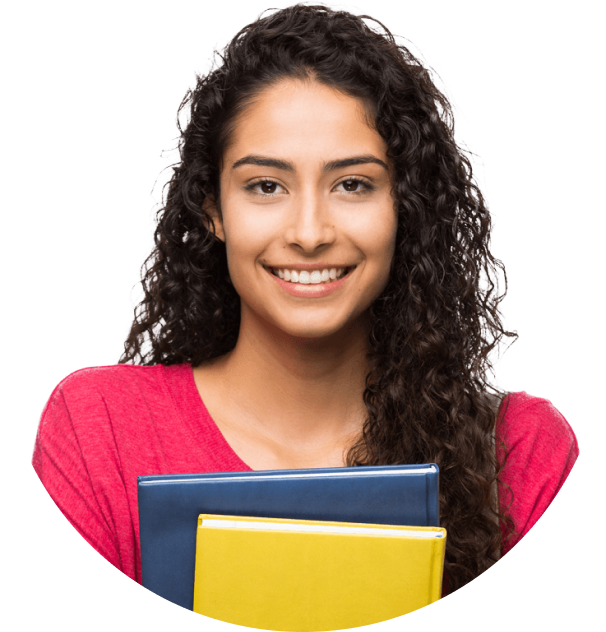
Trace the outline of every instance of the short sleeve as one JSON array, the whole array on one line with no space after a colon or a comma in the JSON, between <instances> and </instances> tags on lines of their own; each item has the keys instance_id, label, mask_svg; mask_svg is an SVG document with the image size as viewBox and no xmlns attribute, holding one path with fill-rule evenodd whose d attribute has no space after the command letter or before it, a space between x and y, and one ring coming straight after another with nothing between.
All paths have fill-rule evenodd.
<instances>
[{"instance_id":1,"label":"short sleeve","mask_svg":"<svg viewBox=\"0 0 606 632\"><path fill-rule=\"evenodd\" d=\"M511 394L504 403L497 434L502 441L498 442L499 456L502 462L504 446L506 453L505 462L500 476L499 497L501 513L506 513L514 522L514 534L504 543L503 554L511 549L532 527L542 515L560 490L571 470L579 454L577 440L572 429L562 414L547 400L534 397L522 392Z\"/></svg>"},{"instance_id":2,"label":"short sleeve","mask_svg":"<svg viewBox=\"0 0 606 632\"><path fill-rule=\"evenodd\" d=\"M98 423L100 427L109 425L98 418L104 414L102 406L93 404L94 396L73 373L55 389L43 412L36 437L33 458L33 466L46 490L62 512L79 533L102 555L118 568L122 567L117 542L112 523L102 491L94 486L90 471L96 464L87 462L85 453L97 439L94 434L83 432L78 426L78 417L92 423Z\"/></svg>"}]
</instances>

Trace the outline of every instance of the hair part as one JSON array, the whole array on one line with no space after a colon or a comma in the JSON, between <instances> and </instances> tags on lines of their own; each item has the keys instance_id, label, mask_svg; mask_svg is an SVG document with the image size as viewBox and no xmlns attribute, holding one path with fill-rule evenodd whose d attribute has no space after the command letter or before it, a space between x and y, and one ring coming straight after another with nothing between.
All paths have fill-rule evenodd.
<instances>
[{"instance_id":1,"label":"hair part","mask_svg":"<svg viewBox=\"0 0 606 632\"><path fill-rule=\"evenodd\" d=\"M503 446L494 447L497 418L488 377L492 368L489 355L503 340L517 335L504 329L498 307L507 290L504 266L490 253L491 218L481 193L473 180L471 163L455 142L451 107L420 62L377 20L319 6L296 5L262 17L241 30L220 55L221 63L205 76L197 77L196 87L186 95L178 112L189 111L188 124L180 129L180 161L174 168L154 235L155 248L143 266L142 279L144 297L137 309L120 363L171 364L188 362L194 366L230 351L236 344L240 322L240 299L229 280L225 245L215 237L209 199L220 205L221 161L240 116L261 92L282 78L312 79L362 101L371 123L386 143L393 170L393 195L398 214L395 254L388 284L371 308L369 372L363 397L368 415L360 438L347 455L347 465L362 465L435 462L440 466L441 522L448 532L445 570L450 591L468 583L497 560L505 534L513 532L510 518L501 513L492 493L507 456ZM505 282L504 291L499 293L499 275Z\"/></svg>"}]
</instances>

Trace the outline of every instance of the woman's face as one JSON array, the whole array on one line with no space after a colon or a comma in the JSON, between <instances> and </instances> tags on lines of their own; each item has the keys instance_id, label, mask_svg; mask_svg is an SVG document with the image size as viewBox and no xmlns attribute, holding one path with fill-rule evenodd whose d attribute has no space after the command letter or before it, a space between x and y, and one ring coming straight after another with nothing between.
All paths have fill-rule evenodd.
<instances>
[{"instance_id":1,"label":"woman's face","mask_svg":"<svg viewBox=\"0 0 606 632\"><path fill-rule=\"evenodd\" d=\"M387 148L380 135L366 123L364 106L356 99L317 83L287 79L279 82L262 93L238 118L231 141L224 155L220 183L222 220L216 222L218 236L225 241L230 278L241 299L243 325L249 317L259 318L294 337L319 338L331 335L352 324L364 314L386 286L394 250L397 219L392 197Z\"/></svg>"}]
</instances>

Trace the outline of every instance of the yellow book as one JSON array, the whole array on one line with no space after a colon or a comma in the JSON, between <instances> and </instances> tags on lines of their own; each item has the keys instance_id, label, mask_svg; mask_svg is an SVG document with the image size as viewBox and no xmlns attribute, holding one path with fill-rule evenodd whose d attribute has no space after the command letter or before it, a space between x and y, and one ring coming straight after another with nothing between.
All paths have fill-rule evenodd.
<instances>
[{"instance_id":1,"label":"yellow book","mask_svg":"<svg viewBox=\"0 0 606 632\"><path fill-rule=\"evenodd\" d=\"M222 621L261 629L289 631L319 631L343 629L375 623L402 615L440 599L446 536L446 531L440 528L375 525L351 523L207 515L201 515L198 521L194 595L194 611Z\"/></svg>"}]
</instances>

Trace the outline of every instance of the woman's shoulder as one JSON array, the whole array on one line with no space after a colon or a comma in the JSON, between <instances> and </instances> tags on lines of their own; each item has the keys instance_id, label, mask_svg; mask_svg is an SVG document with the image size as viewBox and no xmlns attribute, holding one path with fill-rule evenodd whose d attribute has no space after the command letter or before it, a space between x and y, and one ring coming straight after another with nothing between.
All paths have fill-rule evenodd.
<instances>
[{"instance_id":1,"label":"woman's shoulder","mask_svg":"<svg viewBox=\"0 0 606 632\"><path fill-rule=\"evenodd\" d=\"M503 552L510 549L537 521L558 493L568 476L579 454L577 439L569 423L549 400L533 396L523 391L507 394L501 405L497 427L497 452L502 468L499 477L499 492L501 511L507 513L513 520L515 527L515 537L509 540Z\"/></svg>"},{"instance_id":2,"label":"woman's shoulder","mask_svg":"<svg viewBox=\"0 0 606 632\"><path fill-rule=\"evenodd\" d=\"M88 367L74 371L62 380L55 388L49 400L50 401L58 397L76 401L88 398L96 399L103 398L108 398L113 401L123 398L131 399L152 397L156 398L165 394L167 384L186 377L187 373L192 371L190 365L186 364L166 366L161 364L148 366L120 364L104 366Z\"/></svg>"},{"instance_id":3,"label":"woman's shoulder","mask_svg":"<svg viewBox=\"0 0 606 632\"><path fill-rule=\"evenodd\" d=\"M97 431L103 426L126 425L129 419L146 417L153 413L153 417L171 415L175 405L175 393L182 392L182 384L187 384L187 380L191 373L191 365L179 365L169 366L161 365L145 366L120 364L107 366L88 367L75 371L60 381L51 394L42 412L39 429L39 435L49 428L69 427L71 431L86 430Z\"/></svg>"},{"instance_id":4,"label":"woman's shoulder","mask_svg":"<svg viewBox=\"0 0 606 632\"><path fill-rule=\"evenodd\" d=\"M72 372L59 382L55 390L84 390L107 385L112 386L127 383L141 383L158 382L167 367L161 364L148 366L123 364L87 367Z\"/></svg>"},{"instance_id":5,"label":"woman's shoulder","mask_svg":"<svg viewBox=\"0 0 606 632\"><path fill-rule=\"evenodd\" d=\"M538 443L556 446L575 448L578 453L578 446L575 434L565 417L548 399L537 397L522 391L507 394L502 401L499 411L499 417L496 431L510 450L525 444L529 447Z\"/></svg>"}]
</instances>

